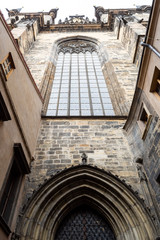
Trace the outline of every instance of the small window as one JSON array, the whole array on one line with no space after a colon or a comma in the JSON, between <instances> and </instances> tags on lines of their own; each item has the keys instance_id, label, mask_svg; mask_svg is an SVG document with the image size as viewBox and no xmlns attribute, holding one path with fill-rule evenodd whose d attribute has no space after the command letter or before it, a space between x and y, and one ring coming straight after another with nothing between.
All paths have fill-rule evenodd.
<instances>
[{"instance_id":1,"label":"small window","mask_svg":"<svg viewBox=\"0 0 160 240\"><path fill-rule=\"evenodd\" d=\"M13 162L5 187L2 198L0 204L0 214L1 216L8 225L10 225L10 223L13 213L13 209L17 199L20 186L22 178L22 175L16 164L16 160L14 158Z\"/></svg>"},{"instance_id":2,"label":"small window","mask_svg":"<svg viewBox=\"0 0 160 240\"><path fill-rule=\"evenodd\" d=\"M14 68L15 70L15 67L11 53L9 53L1 63L2 68L4 73L6 77L6 81L13 70Z\"/></svg>"},{"instance_id":3,"label":"small window","mask_svg":"<svg viewBox=\"0 0 160 240\"><path fill-rule=\"evenodd\" d=\"M157 93L160 97L160 71L156 66L155 68L152 81L151 87L150 91L153 92Z\"/></svg>"},{"instance_id":4,"label":"small window","mask_svg":"<svg viewBox=\"0 0 160 240\"><path fill-rule=\"evenodd\" d=\"M156 182L160 184L160 170L156 175Z\"/></svg>"},{"instance_id":5,"label":"small window","mask_svg":"<svg viewBox=\"0 0 160 240\"><path fill-rule=\"evenodd\" d=\"M2 190L2 194L0 200L0 224L1 226L8 235L9 233L10 227L16 206L17 206L17 201L19 196L19 192L21 187L22 180L25 174L26 174L30 173L30 169L23 151L22 147L20 143L16 143L15 145L14 143L14 154L12 162L7 174L6 179L4 182Z\"/></svg>"},{"instance_id":6,"label":"small window","mask_svg":"<svg viewBox=\"0 0 160 240\"><path fill-rule=\"evenodd\" d=\"M147 133L148 132L151 121L152 115L150 114L148 110L144 105L144 103L141 108L139 117L138 124L142 133L142 139L145 140Z\"/></svg>"},{"instance_id":7,"label":"small window","mask_svg":"<svg viewBox=\"0 0 160 240\"><path fill-rule=\"evenodd\" d=\"M143 108L140 116L140 120L144 123L145 126L147 124L148 118L149 116L145 108Z\"/></svg>"},{"instance_id":8,"label":"small window","mask_svg":"<svg viewBox=\"0 0 160 240\"><path fill-rule=\"evenodd\" d=\"M0 121L6 121L11 120L11 118L6 105L2 95L0 91Z\"/></svg>"}]
</instances>

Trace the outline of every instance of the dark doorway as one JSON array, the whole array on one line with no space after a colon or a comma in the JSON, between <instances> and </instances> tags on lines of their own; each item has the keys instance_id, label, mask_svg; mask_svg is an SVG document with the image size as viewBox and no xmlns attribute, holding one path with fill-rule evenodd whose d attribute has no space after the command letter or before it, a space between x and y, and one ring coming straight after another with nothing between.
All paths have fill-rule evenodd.
<instances>
[{"instance_id":1,"label":"dark doorway","mask_svg":"<svg viewBox=\"0 0 160 240\"><path fill-rule=\"evenodd\" d=\"M98 212L88 206L80 206L66 216L60 225L56 234L55 240L60 240L115 240L115 237L113 232L111 228L104 218L102 218Z\"/></svg>"}]
</instances>

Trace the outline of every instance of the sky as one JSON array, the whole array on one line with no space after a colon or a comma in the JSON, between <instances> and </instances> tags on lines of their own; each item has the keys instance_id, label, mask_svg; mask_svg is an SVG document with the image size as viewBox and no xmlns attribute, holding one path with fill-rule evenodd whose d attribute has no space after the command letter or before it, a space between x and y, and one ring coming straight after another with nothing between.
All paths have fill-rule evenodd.
<instances>
[{"instance_id":1,"label":"sky","mask_svg":"<svg viewBox=\"0 0 160 240\"><path fill-rule=\"evenodd\" d=\"M58 14L57 17L57 22L59 19L63 20L71 15L79 14L80 15L84 15L90 19L91 20L95 17L94 14L94 10L93 6L102 6L106 9L117 8L134 8L135 6L144 5L150 5L152 4L152 0L109 0L111 1L105 0L54 0L56 1L50 0L38 0L40 1L34 0L5 0L0 2L0 8L5 18L7 18L7 12L4 8L12 9L24 7L23 8L21 12L31 12L48 11L54 8L59 8Z\"/></svg>"}]
</instances>

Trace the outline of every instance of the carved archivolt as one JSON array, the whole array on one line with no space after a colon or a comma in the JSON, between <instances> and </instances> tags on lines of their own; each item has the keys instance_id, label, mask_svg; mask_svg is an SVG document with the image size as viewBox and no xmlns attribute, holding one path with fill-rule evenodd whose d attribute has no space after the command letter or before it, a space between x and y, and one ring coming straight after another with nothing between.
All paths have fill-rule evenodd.
<instances>
[{"instance_id":1,"label":"carved archivolt","mask_svg":"<svg viewBox=\"0 0 160 240\"><path fill-rule=\"evenodd\" d=\"M77 54L81 52L84 53L88 51L89 52L97 51L96 50L96 45L90 42L82 40L73 40L71 41L63 42L63 43L59 45L59 49L58 53L62 52L63 53L77 53Z\"/></svg>"},{"instance_id":2,"label":"carved archivolt","mask_svg":"<svg viewBox=\"0 0 160 240\"><path fill-rule=\"evenodd\" d=\"M131 189L123 182L120 179L109 172L84 164L67 169L53 176L47 181L35 192L22 213L22 219L20 219L19 229L17 229L17 233L21 236L20 239L25 240L29 239L36 240L45 240L43 239L51 240L55 239L55 235L58 228L66 215L75 208L84 204L96 209L107 221L109 223L113 230L117 240L154 240L156 235L153 221L150 216L148 210L144 208L144 204L141 199L137 197L132 189Z\"/></svg>"}]
</instances>

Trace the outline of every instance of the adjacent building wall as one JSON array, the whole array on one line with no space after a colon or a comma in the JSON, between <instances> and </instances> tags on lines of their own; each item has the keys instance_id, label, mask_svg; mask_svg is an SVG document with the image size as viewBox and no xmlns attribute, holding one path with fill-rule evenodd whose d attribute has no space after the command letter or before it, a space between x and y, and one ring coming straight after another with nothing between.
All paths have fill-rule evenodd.
<instances>
[{"instance_id":1,"label":"adjacent building wall","mask_svg":"<svg viewBox=\"0 0 160 240\"><path fill-rule=\"evenodd\" d=\"M25 165L29 168L32 158L36 144L37 137L40 125L41 110L42 106L42 101L41 97L23 57L18 48L15 42L13 37L10 32L6 23L2 16L0 14L0 41L6 44L0 44L0 63L2 63L7 55L11 53L15 67L7 79L1 70L0 77L0 90L6 107L9 113L10 117L7 121L0 121L0 189L0 200L2 196L10 171L13 162L14 150L14 145L19 143L22 148L22 154L26 160ZM21 204L21 200L24 182L24 176L19 190L17 200L14 206L14 214L10 227L12 232L14 231L19 208ZM5 233L1 234L0 232L0 239L8 239ZM4 229L1 229L0 231L4 232ZM19 164L21 165L21 161Z\"/></svg>"},{"instance_id":2,"label":"adjacent building wall","mask_svg":"<svg viewBox=\"0 0 160 240\"><path fill-rule=\"evenodd\" d=\"M33 152L35 148L35 145L39 127L40 119L42 103L39 92L36 86L28 68L23 58L20 53L15 47L15 41L13 44L13 41L8 33L7 34L5 29L1 21L1 32L0 36L1 40L5 41L7 44L0 46L0 50L1 54L0 59L0 63L7 56L9 52L11 52L15 67L15 68L5 83L5 85L9 93L11 100L12 104L14 104L14 109L18 115L18 119L20 123L24 133L27 142L31 152Z\"/></svg>"},{"instance_id":3,"label":"adjacent building wall","mask_svg":"<svg viewBox=\"0 0 160 240\"><path fill-rule=\"evenodd\" d=\"M143 186L143 183L147 184L149 190L151 195L151 199L148 199L152 212L155 207L156 212L156 217L160 219L159 211L160 205L160 122L159 118L160 114L160 97L156 91L151 89L152 84L154 80L157 81L157 79L154 79L154 72L156 66L160 71L160 59L154 52L149 49L149 45L156 49L160 54L160 47L158 41L160 34L159 28L160 24L160 14L159 16L160 6L159 1L154 1L153 13L151 17L151 22L148 29L148 34L145 40L148 45L144 50L144 54L138 80L135 94L128 120L125 125L125 129L127 130L129 142L132 147L132 150L135 156L135 160L140 167L144 170L144 176L141 182ZM141 115L142 109L146 109L149 120L144 125L144 129L141 126L142 121L140 117ZM145 136L143 135L145 130Z\"/></svg>"}]
</instances>

